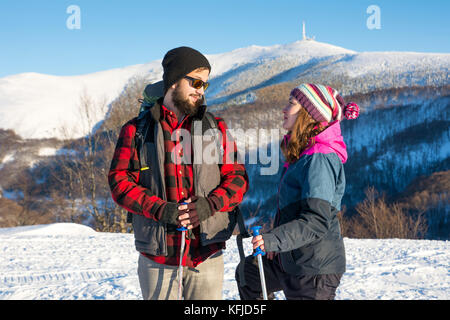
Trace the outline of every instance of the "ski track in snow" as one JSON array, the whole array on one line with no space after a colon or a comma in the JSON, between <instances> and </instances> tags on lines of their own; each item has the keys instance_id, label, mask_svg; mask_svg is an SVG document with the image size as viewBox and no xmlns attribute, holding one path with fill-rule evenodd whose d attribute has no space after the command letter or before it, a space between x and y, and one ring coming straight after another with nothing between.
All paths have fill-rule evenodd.
<instances>
[{"instance_id":1,"label":"ski track in snow","mask_svg":"<svg viewBox=\"0 0 450 320\"><path fill-rule=\"evenodd\" d=\"M0 299L26 299L77 300L90 299L125 300L142 299L137 274L137 265L138 253L134 250L134 235L93 232L89 227L68 223L49 225L0 229ZM336 299L367 300L428 300L433 299L446 300L450 298L450 241L388 239L382 240L345 238L347 269L337 290ZM236 283L234 279L235 269L240 260L234 236L227 243L227 248L224 253L225 268L223 298L229 300L239 299ZM251 253L250 239L244 239L244 249L247 254ZM283 292L275 293L277 299L285 299Z\"/></svg>"}]
</instances>

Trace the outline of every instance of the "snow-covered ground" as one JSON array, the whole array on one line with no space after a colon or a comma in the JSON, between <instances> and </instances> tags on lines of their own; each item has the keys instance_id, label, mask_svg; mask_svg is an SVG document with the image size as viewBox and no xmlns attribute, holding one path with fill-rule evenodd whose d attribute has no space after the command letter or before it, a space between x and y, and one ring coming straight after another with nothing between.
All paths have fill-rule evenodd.
<instances>
[{"instance_id":1,"label":"snow-covered ground","mask_svg":"<svg viewBox=\"0 0 450 320\"><path fill-rule=\"evenodd\" d=\"M0 299L58 299L70 300L93 299L124 300L142 299L137 276L137 262L138 254L135 250L133 235L96 232L87 226L69 223L0 229ZM410 240L391 239L381 240L361 240L345 238L347 261L347 270L338 289L336 299L365 300L391 299L398 300L450 300L450 241ZM234 274L239 258L234 237L228 241L224 256L225 268L223 298L227 300L239 299ZM244 247L248 255L251 251L249 239L245 239ZM275 295L279 299L284 299L284 295L280 292Z\"/></svg>"}]
</instances>

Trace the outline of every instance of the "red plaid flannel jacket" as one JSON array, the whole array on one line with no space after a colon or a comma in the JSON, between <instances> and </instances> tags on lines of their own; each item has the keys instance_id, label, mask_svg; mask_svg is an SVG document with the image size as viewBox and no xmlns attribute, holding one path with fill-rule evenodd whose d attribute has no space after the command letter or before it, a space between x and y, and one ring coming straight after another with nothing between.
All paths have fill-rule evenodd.
<instances>
[{"instance_id":1,"label":"red plaid flannel jacket","mask_svg":"<svg viewBox=\"0 0 450 320\"><path fill-rule=\"evenodd\" d=\"M125 124L122 128L119 136L108 176L113 199L122 207L128 211L148 218L157 220L155 216L158 209L166 202L138 184L140 169L139 159L134 137L136 132L136 117ZM192 164L174 163L171 155L172 151L181 156L185 152L192 152L192 150L182 150L177 136L177 141L172 141L172 133L179 129L191 130L192 117L186 116L180 124L174 113L162 106L155 105L161 108L161 116L160 121L163 131L165 151L165 162L164 166L167 200L174 202L180 202L194 195ZM219 164L221 179L221 183L211 194L218 198L221 207L219 211L226 212L232 211L242 200L248 189L248 178L243 164L227 160L224 164ZM219 250L225 248L225 243L216 243L201 247L199 240L199 227L192 229L196 239L186 238L186 243L183 266L194 267ZM179 265L180 255L181 233L172 228L168 228L167 235L168 256L153 256L143 253L147 257L159 263L170 265ZM223 119L216 117L218 128L222 133L223 139L223 155L229 159L236 159L237 148L233 142L234 150L227 150L226 133L227 127Z\"/></svg>"}]
</instances>

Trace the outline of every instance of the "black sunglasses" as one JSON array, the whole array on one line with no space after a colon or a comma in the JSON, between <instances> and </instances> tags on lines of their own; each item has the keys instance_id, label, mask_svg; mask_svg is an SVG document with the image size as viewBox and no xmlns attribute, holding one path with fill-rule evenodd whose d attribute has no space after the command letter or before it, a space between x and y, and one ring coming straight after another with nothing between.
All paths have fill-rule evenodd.
<instances>
[{"instance_id":1,"label":"black sunglasses","mask_svg":"<svg viewBox=\"0 0 450 320\"><path fill-rule=\"evenodd\" d=\"M205 92L209 85L209 82L204 82L203 80L194 78L187 76L185 76L183 77L191 81L191 86L196 89L200 89L202 86Z\"/></svg>"}]
</instances>

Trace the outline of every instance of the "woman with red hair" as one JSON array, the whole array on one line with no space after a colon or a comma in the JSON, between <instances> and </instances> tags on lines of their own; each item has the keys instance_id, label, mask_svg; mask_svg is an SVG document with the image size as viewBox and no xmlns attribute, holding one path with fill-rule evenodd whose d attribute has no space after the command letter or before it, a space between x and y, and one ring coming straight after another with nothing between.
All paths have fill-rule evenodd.
<instances>
[{"instance_id":1,"label":"woman with red hair","mask_svg":"<svg viewBox=\"0 0 450 320\"><path fill-rule=\"evenodd\" d=\"M344 164L347 159L346 147L341 133L340 122L343 118L354 119L359 116L359 107L354 103L346 104L337 91L331 87L318 84L302 84L292 90L287 104L283 109L283 128L288 131L281 144L281 150L286 160L278 190L278 207L273 230L252 238L253 249L260 247L266 254L263 259L267 290L273 299L273 292L283 290L287 299L334 299L336 291L346 267L345 250L337 214L341 209L341 202L345 188ZM243 260L244 273L235 271L241 300L260 299L262 292L256 260L252 255Z\"/></svg>"}]
</instances>

